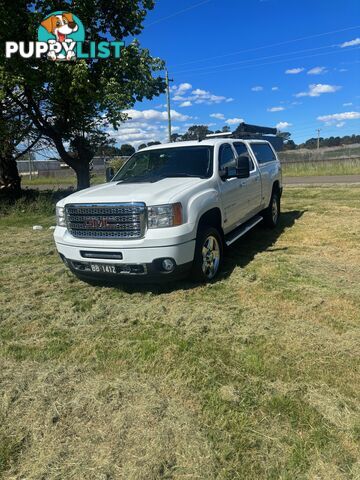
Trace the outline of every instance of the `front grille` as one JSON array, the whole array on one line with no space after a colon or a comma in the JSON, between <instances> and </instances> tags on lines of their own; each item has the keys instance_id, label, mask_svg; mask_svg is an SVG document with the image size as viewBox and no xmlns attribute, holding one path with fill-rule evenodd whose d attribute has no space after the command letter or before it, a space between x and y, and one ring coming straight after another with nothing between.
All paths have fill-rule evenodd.
<instances>
[{"instance_id":1,"label":"front grille","mask_svg":"<svg viewBox=\"0 0 360 480\"><path fill-rule=\"evenodd\" d=\"M144 203L119 203L115 204L70 204L65 207L65 211L67 227L72 236L79 238L128 239L134 239L141 238L145 235L146 219L146 209Z\"/></svg>"}]
</instances>

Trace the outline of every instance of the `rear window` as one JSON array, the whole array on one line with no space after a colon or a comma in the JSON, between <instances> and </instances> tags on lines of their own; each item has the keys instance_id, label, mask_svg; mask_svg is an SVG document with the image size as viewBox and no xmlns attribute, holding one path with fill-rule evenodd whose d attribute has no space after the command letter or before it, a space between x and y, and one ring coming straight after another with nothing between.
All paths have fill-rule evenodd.
<instances>
[{"instance_id":1,"label":"rear window","mask_svg":"<svg viewBox=\"0 0 360 480\"><path fill-rule=\"evenodd\" d=\"M252 142L251 147L259 164L263 164L277 160L276 159L276 157L273 151L269 145L265 143L253 143Z\"/></svg>"}]
</instances>

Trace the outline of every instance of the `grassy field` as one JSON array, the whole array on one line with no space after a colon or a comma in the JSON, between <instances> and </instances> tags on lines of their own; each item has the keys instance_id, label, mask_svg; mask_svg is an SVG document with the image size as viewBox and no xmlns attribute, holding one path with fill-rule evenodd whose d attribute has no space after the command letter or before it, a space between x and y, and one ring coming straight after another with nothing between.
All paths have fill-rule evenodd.
<instances>
[{"instance_id":1,"label":"grassy field","mask_svg":"<svg viewBox=\"0 0 360 480\"><path fill-rule=\"evenodd\" d=\"M274 232L258 227L228 250L222 279L205 287L186 282L160 287L92 287L75 279L58 259L49 228L54 222L50 200L43 196L36 203L22 202L15 208L2 206L0 229L0 477L4 479L96 479L153 480L158 479L331 480L360 479L360 384L359 379L360 261L360 187L296 188L285 190L280 226ZM31 231L33 223L47 227L42 231Z\"/></svg>"},{"instance_id":2,"label":"grassy field","mask_svg":"<svg viewBox=\"0 0 360 480\"><path fill-rule=\"evenodd\" d=\"M46 185L50 187L54 187L63 186L61 187L71 186L75 188L76 184L76 180L75 175L70 176L49 177L41 176L35 176L31 179L27 176L22 176L22 185L25 187L34 187ZM90 181L91 185L96 185L105 182L105 175L92 175Z\"/></svg>"},{"instance_id":3,"label":"grassy field","mask_svg":"<svg viewBox=\"0 0 360 480\"><path fill-rule=\"evenodd\" d=\"M298 162L291 164L283 164L283 173L285 177L292 176L313 176L346 175L360 175L360 160L344 160L338 161L334 160L313 162Z\"/></svg>"}]
</instances>

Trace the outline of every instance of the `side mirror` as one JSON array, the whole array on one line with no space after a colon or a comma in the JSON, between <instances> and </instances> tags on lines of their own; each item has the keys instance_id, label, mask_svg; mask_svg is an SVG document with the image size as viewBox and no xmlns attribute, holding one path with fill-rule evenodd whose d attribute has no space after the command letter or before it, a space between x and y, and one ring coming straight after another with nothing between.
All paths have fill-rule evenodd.
<instances>
[{"instance_id":1,"label":"side mirror","mask_svg":"<svg viewBox=\"0 0 360 480\"><path fill-rule=\"evenodd\" d=\"M237 157L236 162L236 176L239 178L248 178L250 175L250 165L249 158L246 154L246 156L241 156Z\"/></svg>"},{"instance_id":2,"label":"side mirror","mask_svg":"<svg viewBox=\"0 0 360 480\"><path fill-rule=\"evenodd\" d=\"M114 168L112 167L107 167L105 173L106 178L106 182L112 181L111 180L114 176Z\"/></svg>"},{"instance_id":3,"label":"side mirror","mask_svg":"<svg viewBox=\"0 0 360 480\"><path fill-rule=\"evenodd\" d=\"M226 167L224 168L223 169L219 171L219 175L222 180L225 181L228 177L229 175L228 168Z\"/></svg>"}]
</instances>

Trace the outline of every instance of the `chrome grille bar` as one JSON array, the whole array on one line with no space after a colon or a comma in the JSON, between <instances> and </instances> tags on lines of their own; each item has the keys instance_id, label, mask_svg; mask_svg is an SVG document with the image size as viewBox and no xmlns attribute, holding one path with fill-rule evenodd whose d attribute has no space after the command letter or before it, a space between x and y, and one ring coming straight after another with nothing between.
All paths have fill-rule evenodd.
<instances>
[{"instance_id":1,"label":"chrome grille bar","mask_svg":"<svg viewBox=\"0 0 360 480\"><path fill-rule=\"evenodd\" d=\"M83 238L109 238L132 239L141 238L145 235L146 221L146 207L144 203L137 202L133 203L71 204L66 205L65 210L66 221L68 230L74 237Z\"/></svg>"}]
</instances>

